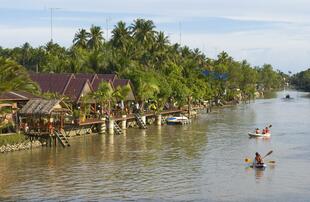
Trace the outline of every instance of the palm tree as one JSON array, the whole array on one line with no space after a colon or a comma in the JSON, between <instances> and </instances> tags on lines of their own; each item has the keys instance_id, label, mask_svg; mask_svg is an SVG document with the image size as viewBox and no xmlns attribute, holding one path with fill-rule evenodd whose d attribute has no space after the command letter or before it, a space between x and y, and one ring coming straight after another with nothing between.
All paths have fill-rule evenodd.
<instances>
[{"instance_id":1,"label":"palm tree","mask_svg":"<svg viewBox=\"0 0 310 202\"><path fill-rule=\"evenodd\" d=\"M35 93L37 93L39 90L38 86L30 79L28 74L25 68L13 61L9 59L5 59L1 57L0 58L0 93L5 92L17 90L21 91L25 91Z\"/></svg>"},{"instance_id":2,"label":"palm tree","mask_svg":"<svg viewBox=\"0 0 310 202\"><path fill-rule=\"evenodd\" d=\"M145 101L148 99L155 98L156 94L159 93L160 89L159 89L158 85L150 81L144 81L140 78L138 81L138 85L136 89L136 95L137 99L140 103L140 111L143 110Z\"/></svg>"},{"instance_id":3,"label":"palm tree","mask_svg":"<svg viewBox=\"0 0 310 202\"><path fill-rule=\"evenodd\" d=\"M99 73L104 73L108 63L108 58L107 60L108 55L109 54L97 51L93 51L88 54L85 60L86 61L85 66L91 68L94 72Z\"/></svg>"},{"instance_id":4,"label":"palm tree","mask_svg":"<svg viewBox=\"0 0 310 202\"><path fill-rule=\"evenodd\" d=\"M110 84L106 82L101 82L99 85L98 90L94 92L93 92L91 96L95 99L96 102L100 103L101 107L101 115L105 114L104 113L104 105L108 104L108 115L110 115L111 109L111 103L114 101L113 96L113 90Z\"/></svg>"},{"instance_id":5,"label":"palm tree","mask_svg":"<svg viewBox=\"0 0 310 202\"><path fill-rule=\"evenodd\" d=\"M157 33L155 39L156 39L156 43L157 49L161 49L160 50L164 49L168 46L170 42L169 41L169 37L167 36L165 36L164 32L161 32L161 31Z\"/></svg>"},{"instance_id":6,"label":"palm tree","mask_svg":"<svg viewBox=\"0 0 310 202\"><path fill-rule=\"evenodd\" d=\"M102 47L104 39L103 36L103 32L101 28L102 27L92 25L90 29L90 37L88 42L87 43L88 47L96 51L97 51Z\"/></svg>"},{"instance_id":7,"label":"palm tree","mask_svg":"<svg viewBox=\"0 0 310 202\"><path fill-rule=\"evenodd\" d=\"M163 66L168 59L169 58L169 54L167 54L168 50L169 40L167 36L162 32L158 32L156 35L155 40L156 40L154 46L154 51L152 55L154 56L153 59L155 59L155 63L156 63L155 67L160 68L158 67Z\"/></svg>"},{"instance_id":8,"label":"palm tree","mask_svg":"<svg viewBox=\"0 0 310 202\"><path fill-rule=\"evenodd\" d=\"M86 48L87 48L87 46L88 40L90 36L90 32L89 34L85 29L78 29L80 30L76 33L75 34L73 41L75 47Z\"/></svg>"},{"instance_id":9,"label":"palm tree","mask_svg":"<svg viewBox=\"0 0 310 202\"><path fill-rule=\"evenodd\" d=\"M30 44L27 42L25 43L24 43L21 49L22 49L22 62L21 64L25 67L27 64L28 66L28 63L31 57L31 52L30 52L32 48Z\"/></svg>"},{"instance_id":10,"label":"palm tree","mask_svg":"<svg viewBox=\"0 0 310 202\"><path fill-rule=\"evenodd\" d=\"M131 26L131 31L135 40L147 49L148 49L151 47L155 40L155 36L156 32L154 29L155 29L155 26L153 22L154 21L142 19L136 19L132 25Z\"/></svg>"},{"instance_id":11,"label":"palm tree","mask_svg":"<svg viewBox=\"0 0 310 202\"><path fill-rule=\"evenodd\" d=\"M126 50L126 46L127 48L131 35L130 37L130 32L128 28L127 26L126 28L126 23L122 21L118 22L114 29L112 31L112 37L111 42L114 47L122 49L124 51Z\"/></svg>"},{"instance_id":12,"label":"palm tree","mask_svg":"<svg viewBox=\"0 0 310 202\"><path fill-rule=\"evenodd\" d=\"M113 97L118 101L122 102L122 104L128 95L130 91L130 89L129 85L128 85L121 87L119 86L115 89L113 93ZM124 108L121 108L123 114L123 112Z\"/></svg>"},{"instance_id":13,"label":"palm tree","mask_svg":"<svg viewBox=\"0 0 310 202\"><path fill-rule=\"evenodd\" d=\"M35 93L37 93L39 89L37 85L30 79L28 74L25 68L15 62L11 60L0 57L0 94L7 92L16 90L21 91L25 91ZM0 120L0 128L6 126L6 123L4 122L7 112L4 108L0 108L0 117L2 117Z\"/></svg>"}]
</instances>

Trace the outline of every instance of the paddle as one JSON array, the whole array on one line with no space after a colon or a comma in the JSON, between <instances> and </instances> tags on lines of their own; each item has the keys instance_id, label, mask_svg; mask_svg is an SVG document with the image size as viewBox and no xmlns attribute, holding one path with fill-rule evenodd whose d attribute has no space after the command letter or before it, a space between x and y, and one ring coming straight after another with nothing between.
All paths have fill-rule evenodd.
<instances>
[{"instance_id":1,"label":"paddle","mask_svg":"<svg viewBox=\"0 0 310 202\"><path fill-rule=\"evenodd\" d=\"M274 152L272 150L268 152L262 159L263 159L272 153Z\"/></svg>"}]
</instances>

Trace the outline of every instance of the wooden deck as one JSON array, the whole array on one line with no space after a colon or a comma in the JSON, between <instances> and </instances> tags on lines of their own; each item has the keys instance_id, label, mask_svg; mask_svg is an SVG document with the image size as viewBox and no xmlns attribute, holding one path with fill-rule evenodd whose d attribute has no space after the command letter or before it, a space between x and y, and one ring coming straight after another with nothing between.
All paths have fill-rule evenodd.
<instances>
[{"instance_id":1,"label":"wooden deck","mask_svg":"<svg viewBox=\"0 0 310 202\"><path fill-rule=\"evenodd\" d=\"M82 126L86 126L91 125L104 123L104 121L98 118L93 118L91 119L87 119L83 122L79 122L79 124L78 125L82 127ZM159 113L162 115L166 115L180 113L188 113L188 110L184 109L169 109L171 110L166 110ZM129 114L125 116L127 117L123 117L122 115L115 116L114 115L113 120L118 121L127 120L131 120L135 119L135 118L134 114ZM144 116L149 117L156 116L156 113L154 112L146 112L145 114L144 112ZM205 107L197 106L196 107L192 107L192 111L193 110L203 109Z\"/></svg>"},{"instance_id":2,"label":"wooden deck","mask_svg":"<svg viewBox=\"0 0 310 202\"><path fill-rule=\"evenodd\" d=\"M83 126L95 124L100 124L105 122L105 121L98 118L98 119L93 118L91 119L87 119L83 122L79 122L78 124L79 126Z\"/></svg>"}]
</instances>

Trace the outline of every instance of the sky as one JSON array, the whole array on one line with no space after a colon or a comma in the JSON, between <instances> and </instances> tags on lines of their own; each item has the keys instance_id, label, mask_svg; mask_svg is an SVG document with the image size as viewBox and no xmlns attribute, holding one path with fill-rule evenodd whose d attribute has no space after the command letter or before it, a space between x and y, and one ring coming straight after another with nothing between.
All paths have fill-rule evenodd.
<instances>
[{"instance_id":1,"label":"sky","mask_svg":"<svg viewBox=\"0 0 310 202\"><path fill-rule=\"evenodd\" d=\"M0 0L0 46L6 48L16 47L28 42L35 47L46 44L51 38L51 7L52 9L52 33L53 41L67 47L71 46L74 35L81 28L89 29L91 25L101 26L104 31L104 36L108 40L111 36L110 32L118 21L123 21L130 25L135 19L140 18L152 20L155 24L157 30L164 31L172 43L180 43L191 48L198 48L210 58L215 58L219 52L225 51L236 60L241 60L245 59L254 66L260 66L266 63L271 64L274 68L286 72L290 71L294 73L310 68L310 1L306 0L197 0L86 0Z\"/></svg>"}]
</instances>

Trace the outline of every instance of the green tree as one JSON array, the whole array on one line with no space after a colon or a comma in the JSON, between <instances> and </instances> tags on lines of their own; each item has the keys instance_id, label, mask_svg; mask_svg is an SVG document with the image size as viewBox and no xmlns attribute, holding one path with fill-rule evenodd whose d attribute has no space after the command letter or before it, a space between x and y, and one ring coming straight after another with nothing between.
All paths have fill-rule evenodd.
<instances>
[{"instance_id":1,"label":"green tree","mask_svg":"<svg viewBox=\"0 0 310 202\"><path fill-rule=\"evenodd\" d=\"M88 42L87 43L88 47L93 50L98 51L103 45L104 40L103 36L103 32L101 28L102 27L92 25L90 29L89 38Z\"/></svg>"},{"instance_id":2,"label":"green tree","mask_svg":"<svg viewBox=\"0 0 310 202\"><path fill-rule=\"evenodd\" d=\"M109 116L111 113L111 103L115 102L114 101L113 92L113 90L110 84L106 82L101 82L99 85L98 90L92 93L92 95L91 95L97 103L100 103L101 107L101 115L103 116L104 112L104 108L106 105L108 114Z\"/></svg>"},{"instance_id":3,"label":"green tree","mask_svg":"<svg viewBox=\"0 0 310 202\"><path fill-rule=\"evenodd\" d=\"M37 85L30 79L28 74L25 68L13 61L9 59L6 59L2 57L0 57L0 92L17 91L25 91L33 93L38 93L39 89Z\"/></svg>"},{"instance_id":4,"label":"green tree","mask_svg":"<svg viewBox=\"0 0 310 202\"><path fill-rule=\"evenodd\" d=\"M73 41L75 47L82 48L86 49L87 48L87 44L89 39L91 35L92 34L88 33L85 29L81 29L76 33L75 34Z\"/></svg>"}]
</instances>

